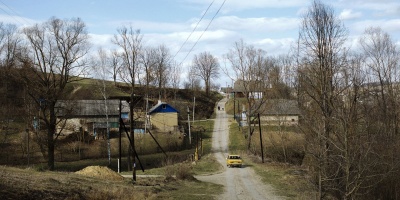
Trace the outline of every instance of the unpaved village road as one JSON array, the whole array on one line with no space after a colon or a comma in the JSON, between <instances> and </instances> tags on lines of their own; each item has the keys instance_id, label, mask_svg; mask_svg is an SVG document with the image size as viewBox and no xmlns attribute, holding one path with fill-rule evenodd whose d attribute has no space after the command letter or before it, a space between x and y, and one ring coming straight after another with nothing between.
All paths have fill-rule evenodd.
<instances>
[{"instance_id":1,"label":"unpaved village road","mask_svg":"<svg viewBox=\"0 0 400 200\"><path fill-rule=\"evenodd\" d=\"M219 111L217 110L216 118L214 126L214 130L212 138L212 150L216 158L221 165L224 166L224 171L218 174L206 176L195 176L198 180L220 184L225 187L225 192L216 199L231 200L263 200L261 199L272 200L283 199L285 198L274 195L273 189L270 185L266 185L262 183L259 176L255 174L252 168L247 166L245 162L242 168L226 168L226 158L228 154L229 128L228 116L224 110ZM222 99L218 104L221 108L225 108L226 99Z\"/></svg>"}]
</instances>

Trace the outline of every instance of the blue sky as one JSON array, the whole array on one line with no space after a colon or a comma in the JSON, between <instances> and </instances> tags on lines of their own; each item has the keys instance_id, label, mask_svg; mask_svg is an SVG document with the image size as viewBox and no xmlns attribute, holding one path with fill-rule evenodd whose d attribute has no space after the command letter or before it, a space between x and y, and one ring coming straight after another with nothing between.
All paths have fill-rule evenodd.
<instances>
[{"instance_id":1,"label":"blue sky","mask_svg":"<svg viewBox=\"0 0 400 200\"><path fill-rule=\"evenodd\" d=\"M131 26L136 29L140 29L143 34L146 45L153 46L164 44L170 49L172 56L176 53L193 29L209 5L213 3L196 30L182 49L175 58L178 63L182 62L185 69L191 62L194 55L204 51L208 51L219 58L221 66L225 66L223 57L233 45L235 41L242 39L247 43L266 50L268 54L273 55L284 54L288 52L292 43L296 40L302 14L311 4L311 0L227 0L220 11L204 34L203 31L225 0L117 0L113 1L107 0L0 0L0 21L7 23L13 23L20 27L28 26L48 20L52 16L63 19L79 17L86 23L91 36L94 50L98 47L115 48L109 40L117 33L117 28L123 26ZM355 44L358 39L365 29L371 26L378 26L390 34L400 49L400 0L320 0L324 3L333 7L336 13L343 21L349 32L348 45ZM192 51L187 54L202 33L203 35ZM220 81L220 85L225 85L225 81Z\"/></svg>"}]
</instances>

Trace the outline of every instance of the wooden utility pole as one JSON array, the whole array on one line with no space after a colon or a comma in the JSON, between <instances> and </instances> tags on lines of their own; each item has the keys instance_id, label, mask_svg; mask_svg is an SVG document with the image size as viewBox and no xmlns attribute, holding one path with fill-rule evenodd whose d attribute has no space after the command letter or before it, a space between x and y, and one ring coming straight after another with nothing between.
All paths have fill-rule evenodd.
<instances>
[{"instance_id":1,"label":"wooden utility pole","mask_svg":"<svg viewBox=\"0 0 400 200\"><path fill-rule=\"evenodd\" d=\"M234 113L233 118L236 119L235 112L236 103L235 102L235 91L233 94L234 99L233 100L234 102L233 111L234 112L233 115Z\"/></svg>"},{"instance_id":2,"label":"wooden utility pole","mask_svg":"<svg viewBox=\"0 0 400 200\"><path fill-rule=\"evenodd\" d=\"M118 172L120 173L121 161L122 157L121 159L122 151L122 123L121 125L122 113L121 115L122 111L121 112L122 108L122 103L120 98L119 101L119 121L118 119L119 123L119 153L118 168Z\"/></svg>"},{"instance_id":3,"label":"wooden utility pole","mask_svg":"<svg viewBox=\"0 0 400 200\"><path fill-rule=\"evenodd\" d=\"M134 108L134 102L133 97L135 95L131 95L131 99L129 103L130 109L130 134L132 142L131 144L132 158L132 165L133 163L132 170L133 182L136 182L136 162L135 153L136 155L135 148L134 130L134 111L133 106Z\"/></svg>"},{"instance_id":4,"label":"wooden utility pole","mask_svg":"<svg viewBox=\"0 0 400 200\"><path fill-rule=\"evenodd\" d=\"M189 139L189 144L191 144L191 135L190 120L190 110L188 105L187 107L188 121L188 125Z\"/></svg>"},{"instance_id":5,"label":"wooden utility pole","mask_svg":"<svg viewBox=\"0 0 400 200\"><path fill-rule=\"evenodd\" d=\"M262 163L264 163L264 158L263 147L262 138L261 125L260 120L261 122L260 118L260 114L258 112L258 122L259 126L260 138L261 154L262 159Z\"/></svg>"}]
</instances>

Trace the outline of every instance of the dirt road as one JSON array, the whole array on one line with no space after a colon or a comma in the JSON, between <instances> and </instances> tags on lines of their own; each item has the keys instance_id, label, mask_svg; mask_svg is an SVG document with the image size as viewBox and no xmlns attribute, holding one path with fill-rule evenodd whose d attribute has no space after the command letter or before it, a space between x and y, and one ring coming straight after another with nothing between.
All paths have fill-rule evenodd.
<instances>
[{"instance_id":1,"label":"dirt road","mask_svg":"<svg viewBox=\"0 0 400 200\"><path fill-rule=\"evenodd\" d=\"M226 158L228 154L229 125L228 118L233 116L227 115L224 110L226 99L222 99L218 104L222 110L217 111L212 142L212 149L215 156L219 163L224 166L225 169L222 173L208 176L195 176L198 180L220 184L225 186L225 192L219 197L216 199L233 200L235 199L240 200L257 200L266 199L268 200L283 199L285 198L274 195L273 188L269 185L265 185L261 182L260 177L256 175L252 168L248 167L245 162L243 168L226 168Z\"/></svg>"}]
</instances>

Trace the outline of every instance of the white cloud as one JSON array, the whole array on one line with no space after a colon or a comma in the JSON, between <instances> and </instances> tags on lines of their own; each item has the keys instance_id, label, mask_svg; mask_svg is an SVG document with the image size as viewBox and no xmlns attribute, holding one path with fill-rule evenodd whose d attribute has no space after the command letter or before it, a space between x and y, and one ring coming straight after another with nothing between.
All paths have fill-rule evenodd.
<instances>
[{"instance_id":1,"label":"white cloud","mask_svg":"<svg viewBox=\"0 0 400 200\"><path fill-rule=\"evenodd\" d=\"M343 20L348 20L361 18L362 17L362 13L360 12L355 12L351 9L345 9L339 14L339 18Z\"/></svg>"},{"instance_id":2,"label":"white cloud","mask_svg":"<svg viewBox=\"0 0 400 200\"><path fill-rule=\"evenodd\" d=\"M373 27L378 27L382 28L385 32L387 32L391 35L398 38L399 40L400 26L400 19L385 20L381 19L382 20L365 20L354 23L350 28L356 33L354 34L362 34L366 28Z\"/></svg>"},{"instance_id":3,"label":"white cloud","mask_svg":"<svg viewBox=\"0 0 400 200\"><path fill-rule=\"evenodd\" d=\"M109 23L115 27L128 26L132 25L132 27L136 27L142 31L143 32L171 32L179 30L187 30L189 26L187 24L183 23L162 22L149 21L137 20L130 20L128 21L114 21Z\"/></svg>"},{"instance_id":4,"label":"white cloud","mask_svg":"<svg viewBox=\"0 0 400 200\"><path fill-rule=\"evenodd\" d=\"M337 6L344 8L351 8L360 10L364 10L364 12L368 13L368 17L374 17L395 16L399 16L400 14L400 1L396 0L341 0L337 2Z\"/></svg>"},{"instance_id":5,"label":"white cloud","mask_svg":"<svg viewBox=\"0 0 400 200\"><path fill-rule=\"evenodd\" d=\"M211 27L214 27L218 29L223 29L237 31L257 32L261 34L267 32L271 33L272 32L278 32L296 29L298 27L299 21L297 18L267 18L263 17L257 18L242 18L235 16L224 16L218 18L214 20ZM201 27L205 27L208 22L204 22Z\"/></svg>"},{"instance_id":6,"label":"white cloud","mask_svg":"<svg viewBox=\"0 0 400 200\"><path fill-rule=\"evenodd\" d=\"M226 1L222 10L226 10L235 11L242 10L266 8L282 8L293 7L302 6L306 5L310 3L309 0L267 0L269 1L263 0L253 0L249 1L237 0L226 0ZM189 1L185 0L187 1L182 1L182 3L195 4L204 6L208 6L212 1L213 0L191 0ZM219 7L222 4L223 0L214 1L215 7Z\"/></svg>"},{"instance_id":7,"label":"white cloud","mask_svg":"<svg viewBox=\"0 0 400 200\"><path fill-rule=\"evenodd\" d=\"M259 48L263 49L267 51L268 55L277 55L286 54L290 52L290 49L295 40L294 38L287 38L277 39L265 38L254 42L254 45Z\"/></svg>"},{"instance_id":8,"label":"white cloud","mask_svg":"<svg viewBox=\"0 0 400 200\"><path fill-rule=\"evenodd\" d=\"M13 15L4 15L0 14L0 22L2 22L6 24L15 24L19 27L24 27L31 26L37 23L41 23L40 22L30 19Z\"/></svg>"}]
</instances>

